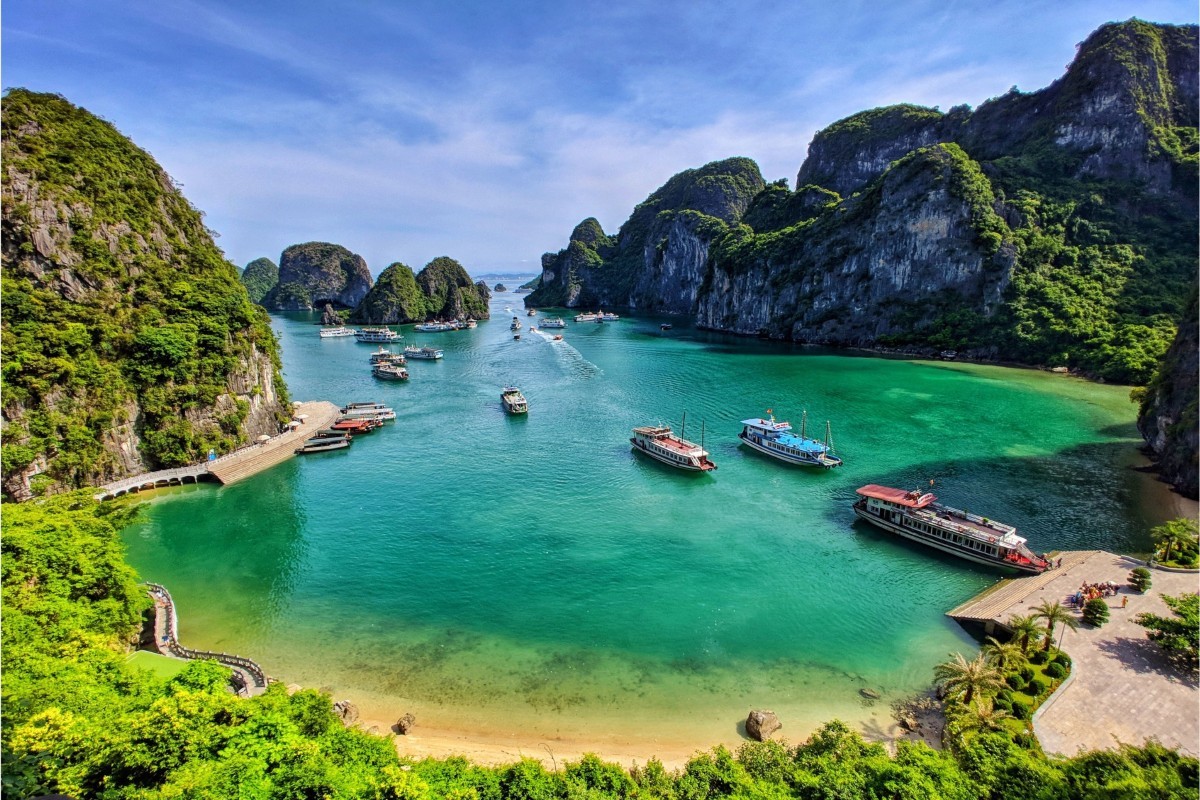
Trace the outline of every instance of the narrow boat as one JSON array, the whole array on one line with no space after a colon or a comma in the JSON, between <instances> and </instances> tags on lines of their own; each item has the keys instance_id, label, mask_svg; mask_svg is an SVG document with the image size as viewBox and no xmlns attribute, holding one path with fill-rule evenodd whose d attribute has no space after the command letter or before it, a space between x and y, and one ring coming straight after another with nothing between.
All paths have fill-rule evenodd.
<instances>
[{"instance_id":1,"label":"narrow boat","mask_svg":"<svg viewBox=\"0 0 1200 800\"><path fill-rule=\"evenodd\" d=\"M376 364L372 369L372 376L378 379L393 381L401 381L409 379L409 374L405 368L397 364L387 363Z\"/></svg>"},{"instance_id":2,"label":"narrow boat","mask_svg":"<svg viewBox=\"0 0 1200 800\"><path fill-rule=\"evenodd\" d=\"M561 329L567 326L565 322L561 317L546 318L542 317L540 321L541 327L545 329L555 329L553 328Z\"/></svg>"},{"instance_id":3,"label":"narrow boat","mask_svg":"<svg viewBox=\"0 0 1200 800\"><path fill-rule=\"evenodd\" d=\"M508 413L513 415L524 414L528 412L528 404L526 399L521 392L519 388L510 386L505 386L501 393L501 399L504 410Z\"/></svg>"},{"instance_id":4,"label":"narrow boat","mask_svg":"<svg viewBox=\"0 0 1200 800\"><path fill-rule=\"evenodd\" d=\"M350 439L339 438L337 439L308 440L300 447L295 449L295 454L304 454L329 451L346 448L350 446Z\"/></svg>"},{"instance_id":5,"label":"narrow boat","mask_svg":"<svg viewBox=\"0 0 1200 800\"><path fill-rule=\"evenodd\" d=\"M595 313L585 313L574 316L574 321L578 323L583 322L595 322L599 317L599 315Z\"/></svg>"},{"instance_id":6,"label":"narrow boat","mask_svg":"<svg viewBox=\"0 0 1200 800\"><path fill-rule=\"evenodd\" d=\"M337 327L324 328L319 331L320 338L333 338L351 336L357 335L358 330L342 326Z\"/></svg>"},{"instance_id":7,"label":"narrow boat","mask_svg":"<svg viewBox=\"0 0 1200 800\"><path fill-rule=\"evenodd\" d=\"M365 327L355 332L356 341L370 343L382 343L393 342L404 337L387 327L377 327L367 328Z\"/></svg>"},{"instance_id":8,"label":"narrow boat","mask_svg":"<svg viewBox=\"0 0 1200 800\"><path fill-rule=\"evenodd\" d=\"M709 454L703 447L674 434L669 426L645 426L632 428L634 436L629 440L634 449L670 466L688 471L707 472L718 468L709 458Z\"/></svg>"},{"instance_id":9,"label":"narrow boat","mask_svg":"<svg viewBox=\"0 0 1200 800\"><path fill-rule=\"evenodd\" d=\"M408 359L423 360L434 360L443 358L443 352L442 350L427 346L420 347L416 346L406 346L404 349L404 354Z\"/></svg>"},{"instance_id":10,"label":"narrow boat","mask_svg":"<svg viewBox=\"0 0 1200 800\"><path fill-rule=\"evenodd\" d=\"M858 517L878 527L916 542L979 564L1004 567L1023 572L1038 574L1050 568L1050 562L1034 554L1026 545L1026 539L1017 535L1014 527L983 517L936 503L936 495L870 484L857 489L859 499L852 507Z\"/></svg>"},{"instance_id":11,"label":"narrow boat","mask_svg":"<svg viewBox=\"0 0 1200 800\"><path fill-rule=\"evenodd\" d=\"M785 421L776 421L772 414L768 420L759 418L742 420L743 429L738 435L742 442L753 449L790 464L830 468L842 466L844 461L833 453L830 424L826 423L826 434L824 442L809 438L805 434L807 415L806 410L802 416L800 436L791 433L791 424Z\"/></svg>"}]
</instances>

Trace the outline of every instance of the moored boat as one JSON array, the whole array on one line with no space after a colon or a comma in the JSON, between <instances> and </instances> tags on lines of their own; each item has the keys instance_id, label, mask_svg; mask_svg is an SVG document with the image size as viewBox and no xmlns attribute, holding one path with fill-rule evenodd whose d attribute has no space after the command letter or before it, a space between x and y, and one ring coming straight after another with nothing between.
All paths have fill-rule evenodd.
<instances>
[{"instance_id":1,"label":"moored boat","mask_svg":"<svg viewBox=\"0 0 1200 800\"><path fill-rule=\"evenodd\" d=\"M350 440L347 438L329 438L325 439L310 439L294 451L297 454L304 454L329 451L346 448L350 446Z\"/></svg>"},{"instance_id":2,"label":"moored boat","mask_svg":"<svg viewBox=\"0 0 1200 800\"><path fill-rule=\"evenodd\" d=\"M376 352L371 354L369 358L370 365L385 364L394 364L403 366L406 360L404 354L394 352L381 347Z\"/></svg>"},{"instance_id":3,"label":"moored boat","mask_svg":"<svg viewBox=\"0 0 1200 800\"><path fill-rule=\"evenodd\" d=\"M456 323L450 323L438 321L419 323L414 326L414 331L425 332L441 332L458 330L460 326Z\"/></svg>"},{"instance_id":4,"label":"moored boat","mask_svg":"<svg viewBox=\"0 0 1200 800\"><path fill-rule=\"evenodd\" d=\"M718 468L709 458L709 454L702 446L674 434L669 426L643 426L633 428L633 436L630 440L634 450L641 452L669 466L689 471L707 472Z\"/></svg>"},{"instance_id":5,"label":"moored boat","mask_svg":"<svg viewBox=\"0 0 1200 800\"><path fill-rule=\"evenodd\" d=\"M567 323L560 317L547 318L543 317L540 322L542 328L565 328Z\"/></svg>"},{"instance_id":6,"label":"moored boat","mask_svg":"<svg viewBox=\"0 0 1200 800\"><path fill-rule=\"evenodd\" d=\"M594 322L598 319L600 315L595 313L585 313L574 316L574 321L578 323L583 322Z\"/></svg>"},{"instance_id":7,"label":"moored boat","mask_svg":"<svg viewBox=\"0 0 1200 800\"><path fill-rule=\"evenodd\" d=\"M528 412L528 404L526 399L518 387L506 386L501 393L501 399L504 409L507 413L515 415L520 414L524 414Z\"/></svg>"},{"instance_id":8,"label":"moored boat","mask_svg":"<svg viewBox=\"0 0 1200 800\"><path fill-rule=\"evenodd\" d=\"M434 360L443 358L443 351L429 346L406 346L404 349L405 358L419 360Z\"/></svg>"},{"instance_id":9,"label":"moored boat","mask_svg":"<svg viewBox=\"0 0 1200 800\"><path fill-rule=\"evenodd\" d=\"M385 405L377 403L353 403L341 409L342 418L360 418L382 420L394 420L396 415L393 409Z\"/></svg>"},{"instance_id":10,"label":"moored boat","mask_svg":"<svg viewBox=\"0 0 1200 800\"><path fill-rule=\"evenodd\" d=\"M359 417L355 418L346 417L338 420L330 426L332 430L355 435L363 434L371 432L375 428L381 426L383 422L378 422L372 419Z\"/></svg>"},{"instance_id":11,"label":"moored boat","mask_svg":"<svg viewBox=\"0 0 1200 800\"><path fill-rule=\"evenodd\" d=\"M809 438L805 435L807 412L802 414L801 431L798 436L792 432L791 424L785 421L776 421L772 414L769 419L758 418L742 420L743 429L738 435L742 442L753 449L790 464L830 468L842 466L843 460L833 453L830 423L826 423L826 436L824 442Z\"/></svg>"},{"instance_id":12,"label":"moored boat","mask_svg":"<svg viewBox=\"0 0 1200 800\"><path fill-rule=\"evenodd\" d=\"M908 539L978 564L1003 567L1034 574L1043 572L1052 566L1049 561L1033 553L1026 545L1026 539L1017 535L1016 528L996 521L937 503L934 494L869 484L858 489L859 500L852 505L856 515L867 522Z\"/></svg>"},{"instance_id":13,"label":"moored boat","mask_svg":"<svg viewBox=\"0 0 1200 800\"><path fill-rule=\"evenodd\" d=\"M409 374L403 366L397 364L387 363L381 363L375 365L372 369L372 376L382 380L397 381L409 380Z\"/></svg>"},{"instance_id":14,"label":"moored boat","mask_svg":"<svg viewBox=\"0 0 1200 800\"><path fill-rule=\"evenodd\" d=\"M387 327L382 326L380 327L365 327L355 332L355 337L357 341L371 343L382 343L393 342L404 337Z\"/></svg>"},{"instance_id":15,"label":"moored boat","mask_svg":"<svg viewBox=\"0 0 1200 800\"><path fill-rule=\"evenodd\" d=\"M333 338L351 336L357 335L358 330L342 326L337 327L323 328L319 331L320 338Z\"/></svg>"},{"instance_id":16,"label":"moored boat","mask_svg":"<svg viewBox=\"0 0 1200 800\"><path fill-rule=\"evenodd\" d=\"M598 321L608 322L617 321L620 319L619 315L611 313L606 313L601 311L599 313L599 317Z\"/></svg>"}]
</instances>

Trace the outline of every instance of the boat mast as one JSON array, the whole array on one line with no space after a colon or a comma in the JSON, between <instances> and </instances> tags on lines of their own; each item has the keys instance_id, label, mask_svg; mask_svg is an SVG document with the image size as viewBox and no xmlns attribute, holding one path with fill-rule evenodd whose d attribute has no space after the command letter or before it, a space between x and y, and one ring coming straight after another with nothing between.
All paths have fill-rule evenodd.
<instances>
[{"instance_id":1,"label":"boat mast","mask_svg":"<svg viewBox=\"0 0 1200 800\"><path fill-rule=\"evenodd\" d=\"M682 439L686 439L686 409L683 413L683 417L680 438Z\"/></svg>"},{"instance_id":2,"label":"boat mast","mask_svg":"<svg viewBox=\"0 0 1200 800\"><path fill-rule=\"evenodd\" d=\"M807 412L805 409L802 413L801 429L800 434L800 438L803 439L805 438L806 423L807 416Z\"/></svg>"},{"instance_id":3,"label":"boat mast","mask_svg":"<svg viewBox=\"0 0 1200 800\"><path fill-rule=\"evenodd\" d=\"M831 449L831 425L829 420L827 420L825 443L825 449L827 455Z\"/></svg>"}]
</instances>

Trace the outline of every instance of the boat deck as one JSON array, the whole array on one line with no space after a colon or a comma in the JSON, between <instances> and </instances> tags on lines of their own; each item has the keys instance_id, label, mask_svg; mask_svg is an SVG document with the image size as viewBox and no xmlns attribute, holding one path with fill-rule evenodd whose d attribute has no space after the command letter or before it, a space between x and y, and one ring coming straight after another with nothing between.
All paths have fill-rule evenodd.
<instances>
[{"instance_id":1,"label":"boat deck","mask_svg":"<svg viewBox=\"0 0 1200 800\"><path fill-rule=\"evenodd\" d=\"M931 509L910 510L909 515L917 518L931 521L941 527L948 527L962 533L988 539L1003 540L1007 533L997 529L962 517L936 512Z\"/></svg>"}]
</instances>

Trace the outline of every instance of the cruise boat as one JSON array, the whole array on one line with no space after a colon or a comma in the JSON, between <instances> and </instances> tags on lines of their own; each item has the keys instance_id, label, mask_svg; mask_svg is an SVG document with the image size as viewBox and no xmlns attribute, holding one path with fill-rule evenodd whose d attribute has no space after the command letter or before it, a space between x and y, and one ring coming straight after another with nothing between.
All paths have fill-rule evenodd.
<instances>
[{"instance_id":1,"label":"cruise boat","mask_svg":"<svg viewBox=\"0 0 1200 800\"><path fill-rule=\"evenodd\" d=\"M555 328L561 329L566 327L566 323L561 317L547 318L542 317L540 321L541 327L554 329Z\"/></svg>"},{"instance_id":2,"label":"cruise boat","mask_svg":"<svg viewBox=\"0 0 1200 800\"><path fill-rule=\"evenodd\" d=\"M374 366L372 370L373 377L383 380L398 381L409 380L409 374L403 366L391 363L381 363Z\"/></svg>"},{"instance_id":3,"label":"cruise boat","mask_svg":"<svg viewBox=\"0 0 1200 800\"><path fill-rule=\"evenodd\" d=\"M791 432L792 428L789 422L775 420L772 414L768 420L759 418L742 420L743 429L738 435L744 444L760 452L790 464L830 468L842 466L844 461L833 453L830 425L827 420L825 442L809 438L805 435L807 412L802 415L801 431L798 436Z\"/></svg>"},{"instance_id":4,"label":"cruise boat","mask_svg":"<svg viewBox=\"0 0 1200 800\"><path fill-rule=\"evenodd\" d=\"M507 413L515 415L520 414L524 414L528 412L528 404L526 399L521 392L519 388L510 386L505 386L501 393L501 399L504 409Z\"/></svg>"},{"instance_id":5,"label":"cruise boat","mask_svg":"<svg viewBox=\"0 0 1200 800\"><path fill-rule=\"evenodd\" d=\"M333 338L351 336L357 335L358 330L342 326L339 327L323 328L319 331L320 338Z\"/></svg>"},{"instance_id":6,"label":"cruise boat","mask_svg":"<svg viewBox=\"0 0 1200 800\"><path fill-rule=\"evenodd\" d=\"M510 326L510 330L516 331L522 329L522 324L518 317L514 316L512 322Z\"/></svg>"},{"instance_id":7,"label":"cruise boat","mask_svg":"<svg viewBox=\"0 0 1200 800\"><path fill-rule=\"evenodd\" d=\"M406 361L405 356L401 353L397 353L381 347L376 352L371 354L369 358L369 362L372 366L380 364L394 364L403 366Z\"/></svg>"},{"instance_id":8,"label":"cruise boat","mask_svg":"<svg viewBox=\"0 0 1200 800\"><path fill-rule=\"evenodd\" d=\"M596 313L585 313L574 316L574 321L578 323L585 322L596 322L600 317L600 315Z\"/></svg>"},{"instance_id":9,"label":"cruise boat","mask_svg":"<svg viewBox=\"0 0 1200 800\"><path fill-rule=\"evenodd\" d=\"M295 454L304 454L329 451L346 448L350 446L350 440L347 438L331 438L317 439L308 439L301 447L295 449Z\"/></svg>"},{"instance_id":10,"label":"cruise boat","mask_svg":"<svg viewBox=\"0 0 1200 800\"><path fill-rule=\"evenodd\" d=\"M442 359L444 354L442 350L427 346L420 347L416 346L406 346L404 349L404 354L406 358L420 360L431 360Z\"/></svg>"},{"instance_id":11,"label":"cruise boat","mask_svg":"<svg viewBox=\"0 0 1200 800\"><path fill-rule=\"evenodd\" d=\"M468 318L464 320L456 320L454 323L455 328L460 330L463 329L473 329L477 328L477 321L473 318Z\"/></svg>"},{"instance_id":12,"label":"cruise boat","mask_svg":"<svg viewBox=\"0 0 1200 800\"><path fill-rule=\"evenodd\" d=\"M606 313L601 311L599 314L599 318L597 321L609 322L616 321L620 319L619 315L611 313Z\"/></svg>"},{"instance_id":13,"label":"cruise boat","mask_svg":"<svg viewBox=\"0 0 1200 800\"><path fill-rule=\"evenodd\" d=\"M372 328L363 328L355 332L355 337L357 341L371 343L382 343L393 342L404 337L387 327L374 327Z\"/></svg>"},{"instance_id":14,"label":"cruise boat","mask_svg":"<svg viewBox=\"0 0 1200 800\"><path fill-rule=\"evenodd\" d=\"M1026 545L1026 539L1017 535L1015 527L937 503L934 494L892 488L871 484L858 489L859 500L852 506L856 515L867 522L916 542L979 564L1004 567L1035 574L1043 572L1051 567L1050 562L1034 554Z\"/></svg>"},{"instance_id":15,"label":"cruise boat","mask_svg":"<svg viewBox=\"0 0 1200 800\"><path fill-rule=\"evenodd\" d=\"M414 326L414 330L420 332L441 332L459 330L458 324L438 321L433 322L421 323Z\"/></svg>"},{"instance_id":16,"label":"cruise boat","mask_svg":"<svg viewBox=\"0 0 1200 800\"><path fill-rule=\"evenodd\" d=\"M703 447L673 434L672 429L667 426L644 426L633 428L633 436L630 440L634 450L641 452L663 463L676 468L691 471L704 472L714 470L718 467L708 458L709 454Z\"/></svg>"},{"instance_id":17,"label":"cruise boat","mask_svg":"<svg viewBox=\"0 0 1200 800\"><path fill-rule=\"evenodd\" d=\"M357 419L394 420L396 415L393 409L381 404L352 404L342 409L342 419Z\"/></svg>"}]
</instances>

